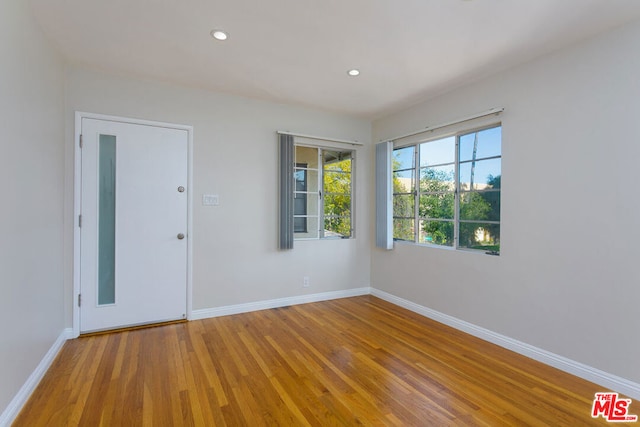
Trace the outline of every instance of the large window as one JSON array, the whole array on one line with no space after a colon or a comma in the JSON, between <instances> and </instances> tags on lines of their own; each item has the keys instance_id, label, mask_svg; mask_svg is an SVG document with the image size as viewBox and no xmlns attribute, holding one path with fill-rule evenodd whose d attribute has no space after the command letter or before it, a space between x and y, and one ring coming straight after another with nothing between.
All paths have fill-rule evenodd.
<instances>
[{"instance_id":1,"label":"large window","mask_svg":"<svg viewBox=\"0 0 640 427\"><path fill-rule=\"evenodd\" d=\"M350 150L343 150L332 148L324 148L295 145L295 167L294 172L295 180L294 203L294 239L347 238L353 237L353 180L352 182L354 152Z\"/></svg>"},{"instance_id":2,"label":"large window","mask_svg":"<svg viewBox=\"0 0 640 427\"><path fill-rule=\"evenodd\" d=\"M393 224L394 240L410 241L422 244L481 251L498 255L500 250L501 140L501 126L496 126L396 148L393 152Z\"/></svg>"}]
</instances>

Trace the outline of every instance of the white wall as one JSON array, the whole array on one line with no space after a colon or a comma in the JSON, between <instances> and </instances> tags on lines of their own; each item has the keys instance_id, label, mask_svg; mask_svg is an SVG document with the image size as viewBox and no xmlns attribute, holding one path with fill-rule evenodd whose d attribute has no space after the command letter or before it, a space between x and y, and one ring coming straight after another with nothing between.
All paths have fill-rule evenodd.
<instances>
[{"instance_id":1,"label":"white wall","mask_svg":"<svg viewBox=\"0 0 640 427\"><path fill-rule=\"evenodd\" d=\"M32 19L27 2L22 0L3 0L0 4L0 144L0 180L2 187L0 218L2 233L0 240L0 323L2 330L0 337L0 415L64 329L63 304L63 271L62 267L63 227L64 116L63 103L64 74L62 61L53 51Z\"/></svg>"},{"instance_id":2,"label":"white wall","mask_svg":"<svg viewBox=\"0 0 640 427\"><path fill-rule=\"evenodd\" d=\"M370 260L370 243L368 233L359 233L356 239L296 242L292 251L277 251L278 177L278 159L277 130L286 130L308 134L369 142L371 129L370 122L312 110L264 102L160 83L113 76L79 68L70 68L67 73L66 107L67 121L67 163L73 160L73 114L75 110L185 124L194 126L194 242L193 308L197 310L301 295L369 286ZM369 166L369 147L360 150L357 168L357 230L368 230L370 222L366 208L370 203ZM68 281L65 290L67 325L71 324L72 283ZM220 195L220 207L203 207L201 202L204 193ZM73 169L68 168L65 189L73 191ZM72 215L68 215L66 236L72 236ZM310 276L310 288L302 288L303 276ZM72 199L67 197L66 208L72 209ZM73 265L67 261L65 268L71 271ZM71 245L64 252L71 253Z\"/></svg>"},{"instance_id":3,"label":"white wall","mask_svg":"<svg viewBox=\"0 0 640 427\"><path fill-rule=\"evenodd\" d=\"M640 198L638 194L640 147L640 23L635 23L571 48L444 95L374 123L373 140L377 141L498 106L506 107L503 117L503 157L501 256L496 257L401 244L390 251L372 250L372 286L419 304L635 382L640 382L640 308Z\"/></svg>"}]
</instances>

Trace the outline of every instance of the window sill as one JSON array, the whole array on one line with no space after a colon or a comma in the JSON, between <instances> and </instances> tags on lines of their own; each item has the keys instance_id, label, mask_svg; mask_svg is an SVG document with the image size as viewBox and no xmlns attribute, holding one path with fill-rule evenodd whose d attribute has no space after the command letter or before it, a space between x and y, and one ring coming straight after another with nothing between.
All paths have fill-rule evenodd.
<instances>
[{"instance_id":1,"label":"window sill","mask_svg":"<svg viewBox=\"0 0 640 427\"><path fill-rule=\"evenodd\" d=\"M322 238L294 238L294 242L297 241L330 241L351 240L355 240L355 237L326 237Z\"/></svg>"},{"instance_id":2,"label":"window sill","mask_svg":"<svg viewBox=\"0 0 640 427\"><path fill-rule=\"evenodd\" d=\"M419 243L403 240L394 240L394 246L397 244L421 247L452 252L464 253L480 255L487 255L495 257L499 257L500 253L495 254L490 252L490 251L474 249L460 248L430 244Z\"/></svg>"}]
</instances>

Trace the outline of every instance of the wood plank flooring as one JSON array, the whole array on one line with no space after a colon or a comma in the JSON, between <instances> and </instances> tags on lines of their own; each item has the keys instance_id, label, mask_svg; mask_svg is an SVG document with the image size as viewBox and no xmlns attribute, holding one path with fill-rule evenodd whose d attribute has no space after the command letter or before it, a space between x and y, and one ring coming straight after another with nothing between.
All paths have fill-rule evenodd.
<instances>
[{"instance_id":1,"label":"wood plank flooring","mask_svg":"<svg viewBox=\"0 0 640 427\"><path fill-rule=\"evenodd\" d=\"M495 426L512 425L554 426L607 425L603 419L591 419L590 413L595 391L605 391L593 384L478 339L371 296L362 296L170 325L82 338L68 341L13 425L18 426L263 426L340 426L363 425L434 426L461 425Z\"/></svg>"}]
</instances>

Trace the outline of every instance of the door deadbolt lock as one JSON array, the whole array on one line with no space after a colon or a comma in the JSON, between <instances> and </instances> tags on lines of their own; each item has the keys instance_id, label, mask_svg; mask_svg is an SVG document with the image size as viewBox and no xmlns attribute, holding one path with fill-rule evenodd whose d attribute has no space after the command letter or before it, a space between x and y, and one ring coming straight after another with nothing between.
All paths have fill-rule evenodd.
<instances>
[{"instance_id":1,"label":"door deadbolt lock","mask_svg":"<svg viewBox=\"0 0 640 427\"><path fill-rule=\"evenodd\" d=\"M178 239L181 240L185 238L185 235L183 233L179 233L177 236Z\"/></svg>"},{"instance_id":2,"label":"door deadbolt lock","mask_svg":"<svg viewBox=\"0 0 640 427\"><path fill-rule=\"evenodd\" d=\"M183 186L179 186L177 190L181 193L185 191L185 188Z\"/></svg>"}]
</instances>

